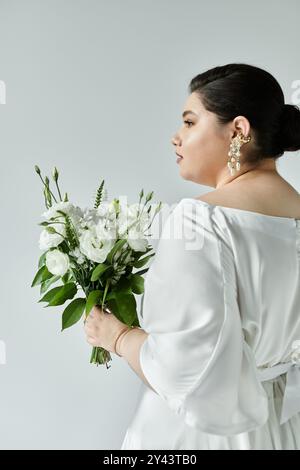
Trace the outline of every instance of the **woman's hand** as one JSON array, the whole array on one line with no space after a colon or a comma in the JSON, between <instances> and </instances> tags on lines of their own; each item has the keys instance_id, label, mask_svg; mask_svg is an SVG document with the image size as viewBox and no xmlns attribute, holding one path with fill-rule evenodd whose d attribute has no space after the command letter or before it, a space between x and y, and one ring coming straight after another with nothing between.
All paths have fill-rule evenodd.
<instances>
[{"instance_id":1,"label":"woman's hand","mask_svg":"<svg viewBox=\"0 0 300 470\"><path fill-rule=\"evenodd\" d=\"M122 329L124 329L127 325L119 320L113 313L107 313L102 310L99 306L94 306L91 310L85 321L84 328L87 338L87 342L93 346L101 347L111 352L115 352L114 347L116 339Z\"/></svg>"}]
</instances>

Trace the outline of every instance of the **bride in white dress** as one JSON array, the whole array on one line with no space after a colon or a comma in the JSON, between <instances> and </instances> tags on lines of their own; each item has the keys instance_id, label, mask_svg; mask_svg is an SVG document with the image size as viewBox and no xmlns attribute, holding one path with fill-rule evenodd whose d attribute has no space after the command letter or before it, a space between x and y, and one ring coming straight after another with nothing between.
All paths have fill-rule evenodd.
<instances>
[{"instance_id":1,"label":"bride in white dress","mask_svg":"<svg viewBox=\"0 0 300 470\"><path fill-rule=\"evenodd\" d=\"M181 178L216 189L197 198L183 198L177 203L167 219L153 260L146 276L142 308L139 314L141 327L149 334L139 350L140 367L150 386L142 382L142 393L122 443L122 449L192 449L235 450L300 449L300 194L277 172L276 161L286 151L300 150L300 110L295 106L284 104L284 96L278 83L267 71L245 64L228 64L204 72L191 81L190 92L184 107L184 122L172 140L178 154L182 156L178 161ZM172 228L182 230L183 237L172 237Z\"/></svg>"}]
</instances>

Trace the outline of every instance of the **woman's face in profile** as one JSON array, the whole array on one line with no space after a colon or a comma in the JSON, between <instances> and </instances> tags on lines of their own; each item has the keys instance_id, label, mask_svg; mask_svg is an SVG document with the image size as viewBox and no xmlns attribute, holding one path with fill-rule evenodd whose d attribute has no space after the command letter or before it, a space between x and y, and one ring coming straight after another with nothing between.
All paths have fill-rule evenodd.
<instances>
[{"instance_id":1,"label":"woman's face in profile","mask_svg":"<svg viewBox=\"0 0 300 470\"><path fill-rule=\"evenodd\" d=\"M224 125L218 123L216 114L206 110L199 96L195 93L191 93L184 104L182 120L182 125L172 138L172 142L175 147L175 151L183 157L178 164L181 176L185 179L199 184L216 187L218 181L222 174L226 177L228 174L227 162L230 142L237 125L241 124L240 128L242 132L248 132L249 128L247 119L242 116L235 118L234 121Z\"/></svg>"}]
</instances>

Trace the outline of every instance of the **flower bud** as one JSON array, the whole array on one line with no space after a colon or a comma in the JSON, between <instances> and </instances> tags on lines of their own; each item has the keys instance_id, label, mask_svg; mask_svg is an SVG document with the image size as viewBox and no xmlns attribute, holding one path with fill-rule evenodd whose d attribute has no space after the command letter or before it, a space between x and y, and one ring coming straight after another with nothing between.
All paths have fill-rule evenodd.
<instances>
[{"instance_id":1,"label":"flower bud","mask_svg":"<svg viewBox=\"0 0 300 470\"><path fill-rule=\"evenodd\" d=\"M48 205L49 206L51 207L52 206L52 202L50 193L47 186L44 189L44 195Z\"/></svg>"},{"instance_id":2,"label":"flower bud","mask_svg":"<svg viewBox=\"0 0 300 470\"><path fill-rule=\"evenodd\" d=\"M35 166L35 170L38 175L42 174L41 173L39 168L36 164Z\"/></svg>"},{"instance_id":3,"label":"flower bud","mask_svg":"<svg viewBox=\"0 0 300 470\"><path fill-rule=\"evenodd\" d=\"M115 211L115 212L117 216L120 212L120 206L119 199L113 199L112 204L113 207Z\"/></svg>"},{"instance_id":4,"label":"flower bud","mask_svg":"<svg viewBox=\"0 0 300 470\"><path fill-rule=\"evenodd\" d=\"M57 169L55 166L52 174L52 175L55 182L57 182L59 174Z\"/></svg>"},{"instance_id":5,"label":"flower bud","mask_svg":"<svg viewBox=\"0 0 300 470\"><path fill-rule=\"evenodd\" d=\"M148 193L146 197L146 203L151 200L152 197L154 193L154 191L153 191L149 193Z\"/></svg>"}]
</instances>

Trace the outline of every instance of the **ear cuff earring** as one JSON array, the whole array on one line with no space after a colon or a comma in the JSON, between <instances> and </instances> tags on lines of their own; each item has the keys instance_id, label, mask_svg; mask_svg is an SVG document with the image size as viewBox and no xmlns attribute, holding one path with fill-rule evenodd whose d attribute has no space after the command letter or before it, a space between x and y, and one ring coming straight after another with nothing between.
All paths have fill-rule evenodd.
<instances>
[{"instance_id":1,"label":"ear cuff earring","mask_svg":"<svg viewBox=\"0 0 300 470\"><path fill-rule=\"evenodd\" d=\"M237 134L237 136L233 138L230 144L230 148L228 154L229 158L227 164L231 176L234 175L235 171L239 171L240 169L240 159L239 161L240 154L240 150L241 146L245 143L247 143L251 140L251 136L246 137L245 138L241 132Z\"/></svg>"}]
</instances>

